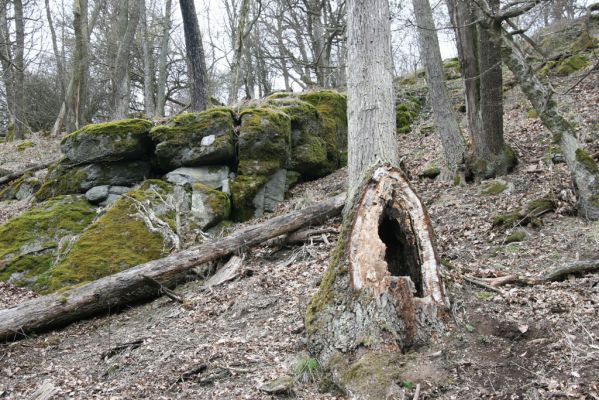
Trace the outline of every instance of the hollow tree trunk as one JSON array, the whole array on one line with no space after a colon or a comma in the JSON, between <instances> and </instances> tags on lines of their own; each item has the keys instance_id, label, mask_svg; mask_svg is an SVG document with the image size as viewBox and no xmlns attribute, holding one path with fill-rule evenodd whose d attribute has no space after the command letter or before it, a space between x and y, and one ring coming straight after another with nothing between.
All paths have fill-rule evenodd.
<instances>
[{"instance_id":1,"label":"hollow tree trunk","mask_svg":"<svg viewBox=\"0 0 599 400\"><path fill-rule=\"evenodd\" d=\"M449 305L442 282L432 229L426 210L402 173L397 169L381 165L361 186L351 207L347 209L339 241L318 291L309 304L305 321L310 349L316 355L323 366L331 371L333 379L351 398L370 399L384 399L386 389L397 379L402 352L430 343L431 339L443 332Z\"/></svg>"},{"instance_id":2,"label":"hollow tree trunk","mask_svg":"<svg viewBox=\"0 0 599 400\"><path fill-rule=\"evenodd\" d=\"M520 47L498 22L490 25L489 31L495 41L502 44L502 55L504 61L514 76L520 87L538 114L543 123L553 134L555 141L559 144L571 174L574 185L577 191L579 215L592 220L599 220L599 166L582 147L577 138L574 128L560 113L556 102L552 97L553 93L551 89L542 83L527 60ZM491 15L490 11L486 12Z\"/></svg>"},{"instance_id":3,"label":"hollow tree trunk","mask_svg":"<svg viewBox=\"0 0 599 400\"><path fill-rule=\"evenodd\" d=\"M15 340L31 332L37 332L60 327L81 319L159 296L155 281L166 287L172 287L181 282L185 282L185 274L192 268L228 255L286 233L295 231L305 226L316 224L340 214L345 200L345 194L340 195L304 209L280 216L256 225L245 228L222 239L212 241L192 249L175 253L165 258L155 260L103 278L72 289L30 300L12 308L0 310L0 341Z\"/></svg>"},{"instance_id":4,"label":"hollow tree trunk","mask_svg":"<svg viewBox=\"0 0 599 400\"><path fill-rule=\"evenodd\" d=\"M457 176L460 168L465 160L466 150L466 144L463 137L456 117L453 111L445 82L445 77L438 39L430 5L428 0L412 0L418 31L419 44L424 65L427 83L430 90L430 97L436 124L442 143L446 168L443 175L444 179L452 179Z\"/></svg>"}]
</instances>

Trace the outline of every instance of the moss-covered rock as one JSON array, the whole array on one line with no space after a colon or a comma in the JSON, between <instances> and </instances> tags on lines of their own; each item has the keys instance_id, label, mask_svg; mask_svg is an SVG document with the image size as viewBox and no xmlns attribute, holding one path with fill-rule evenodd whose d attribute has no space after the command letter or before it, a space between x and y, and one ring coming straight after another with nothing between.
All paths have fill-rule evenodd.
<instances>
[{"instance_id":1,"label":"moss-covered rock","mask_svg":"<svg viewBox=\"0 0 599 400\"><path fill-rule=\"evenodd\" d=\"M461 67L458 58L452 58L443 61L443 67L446 80L452 80L461 78Z\"/></svg>"},{"instance_id":2,"label":"moss-covered rock","mask_svg":"<svg viewBox=\"0 0 599 400\"><path fill-rule=\"evenodd\" d=\"M231 214L231 201L229 195L223 192L213 189L208 186L201 183L196 183L192 185L191 216L196 219L198 227L203 230L215 226L220 222L229 218Z\"/></svg>"},{"instance_id":3,"label":"moss-covered rock","mask_svg":"<svg viewBox=\"0 0 599 400\"><path fill-rule=\"evenodd\" d=\"M569 75L587 66L589 62L583 55L576 54L566 58L559 62L555 70L558 75L564 76Z\"/></svg>"},{"instance_id":4,"label":"moss-covered rock","mask_svg":"<svg viewBox=\"0 0 599 400\"><path fill-rule=\"evenodd\" d=\"M575 153L576 159L588 172L594 174L599 174L599 167L595 161L586 150L578 148Z\"/></svg>"},{"instance_id":5,"label":"moss-covered rock","mask_svg":"<svg viewBox=\"0 0 599 400\"><path fill-rule=\"evenodd\" d=\"M409 96L404 101L396 103L396 129L397 133L401 134L410 133L412 126L412 124L416 119L421 109L421 105L419 101L415 97Z\"/></svg>"},{"instance_id":6,"label":"moss-covered rock","mask_svg":"<svg viewBox=\"0 0 599 400\"><path fill-rule=\"evenodd\" d=\"M125 161L110 163L97 163L78 166L74 166L63 160L49 168L49 172L42 186L35 194L37 200L42 201L58 195L80 193L84 193L93 187L102 185L123 186L129 186L141 182L150 175L150 163L146 161Z\"/></svg>"},{"instance_id":7,"label":"moss-covered rock","mask_svg":"<svg viewBox=\"0 0 599 400\"><path fill-rule=\"evenodd\" d=\"M498 179L487 181L481 183L482 188L481 193L483 195L489 196L501 194L508 189L510 185L505 181Z\"/></svg>"},{"instance_id":8,"label":"moss-covered rock","mask_svg":"<svg viewBox=\"0 0 599 400\"><path fill-rule=\"evenodd\" d=\"M261 175L266 176L271 174L285 165L290 155L291 133L291 119L287 114L275 109L259 108L245 109L241 114L241 124L239 128L238 149L238 156L239 160L238 171L241 175Z\"/></svg>"},{"instance_id":9,"label":"moss-covered rock","mask_svg":"<svg viewBox=\"0 0 599 400\"><path fill-rule=\"evenodd\" d=\"M51 199L11 219L5 224L0 227L0 280L11 280L14 284L30 285L38 289L44 286L45 280L40 277L49 269L61 250L61 243L81 233L92 221L96 214L95 209L85 199L78 196L64 196Z\"/></svg>"},{"instance_id":10,"label":"moss-covered rock","mask_svg":"<svg viewBox=\"0 0 599 400\"><path fill-rule=\"evenodd\" d=\"M166 198L170 193L172 189L170 185L161 181L151 180L143 183L139 189L132 191L117 201L80 236L72 245L71 249L59 263L48 270L42 277L46 283L45 290L51 292L68 286L90 281L127 269L134 266L163 256L166 251L165 238L160 234L151 231L137 214L139 210L136 201L143 202L144 206L150 207L157 217L174 226L174 213L165 206L161 198Z\"/></svg>"},{"instance_id":11,"label":"moss-covered rock","mask_svg":"<svg viewBox=\"0 0 599 400\"><path fill-rule=\"evenodd\" d=\"M232 181L231 186L232 216L237 221L245 221L254 217L255 209L253 202L254 199L259 190L265 185L268 179L266 177L258 175L251 175L247 176L239 176Z\"/></svg>"},{"instance_id":12,"label":"moss-covered rock","mask_svg":"<svg viewBox=\"0 0 599 400\"><path fill-rule=\"evenodd\" d=\"M12 182L4 189L0 193L0 200L21 200L29 198L39 190L42 184L40 180L30 174L27 174Z\"/></svg>"},{"instance_id":13,"label":"moss-covered rock","mask_svg":"<svg viewBox=\"0 0 599 400\"><path fill-rule=\"evenodd\" d=\"M167 123L152 129L151 134L152 139L156 144L155 154L158 166L164 170L171 170L183 166L197 166L219 164L233 164L235 160L234 137L234 123L232 110L220 107L211 109L198 113L186 113L176 116Z\"/></svg>"},{"instance_id":14,"label":"moss-covered rock","mask_svg":"<svg viewBox=\"0 0 599 400\"><path fill-rule=\"evenodd\" d=\"M313 105L317 110L322 118L323 128L321 138L325 141L327 150L327 157L330 162L336 166L340 166L340 161L347 152L347 97L343 94L330 90L324 90L320 91L307 92L297 95L300 99Z\"/></svg>"},{"instance_id":15,"label":"moss-covered rock","mask_svg":"<svg viewBox=\"0 0 599 400\"><path fill-rule=\"evenodd\" d=\"M151 144L149 138L149 131L153 125L150 121L142 119L126 119L117 121L88 125L66 136L61 142L61 149L68 159L75 163L85 163L142 159L147 157L151 149Z\"/></svg>"},{"instance_id":16,"label":"moss-covered rock","mask_svg":"<svg viewBox=\"0 0 599 400\"><path fill-rule=\"evenodd\" d=\"M336 169L338 165L334 160L329 160L327 149L327 145L324 134L324 124L320 114L315 106L307 102L291 97L283 97L278 94L279 96L275 98L269 97L266 104L272 107L275 107L290 116L291 120L291 156L290 167L295 170L301 172L306 178L311 179L321 177L330 173Z\"/></svg>"},{"instance_id":17,"label":"moss-covered rock","mask_svg":"<svg viewBox=\"0 0 599 400\"><path fill-rule=\"evenodd\" d=\"M514 243L523 241L526 237L526 232L522 230L517 230L508 235L504 242L507 244Z\"/></svg>"},{"instance_id":18,"label":"moss-covered rock","mask_svg":"<svg viewBox=\"0 0 599 400\"><path fill-rule=\"evenodd\" d=\"M440 175L441 171L439 167L435 165L428 165L422 172L418 173L420 178L425 178L434 179L438 176Z\"/></svg>"},{"instance_id":19,"label":"moss-covered rock","mask_svg":"<svg viewBox=\"0 0 599 400\"><path fill-rule=\"evenodd\" d=\"M16 147L18 152L23 152L28 149L34 147L35 147L35 143L29 140L25 140L17 145L17 147Z\"/></svg>"}]
</instances>

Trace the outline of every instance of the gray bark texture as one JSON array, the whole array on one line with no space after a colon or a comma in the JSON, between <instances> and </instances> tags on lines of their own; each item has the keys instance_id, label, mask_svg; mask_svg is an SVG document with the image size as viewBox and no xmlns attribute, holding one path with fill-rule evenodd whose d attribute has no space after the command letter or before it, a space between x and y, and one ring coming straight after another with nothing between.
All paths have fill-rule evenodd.
<instances>
[{"instance_id":1,"label":"gray bark texture","mask_svg":"<svg viewBox=\"0 0 599 400\"><path fill-rule=\"evenodd\" d=\"M489 32L497 44L501 43L503 60L513 74L520 87L538 114L545 126L552 132L555 140L560 146L565 159L572 176L573 183L577 192L579 213L582 217L594 220L599 220L599 166L583 148L577 138L574 128L560 113L557 103L553 98L553 91L540 80L527 60L521 48L501 26L499 20L489 24ZM487 6L487 15L493 15L491 8Z\"/></svg>"},{"instance_id":2,"label":"gray bark texture","mask_svg":"<svg viewBox=\"0 0 599 400\"><path fill-rule=\"evenodd\" d=\"M129 85L129 67L130 51L140 18L141 13L139 0L131 0L131 6L129 0L124 0L121 4L121 9L119 19L121 25L119 29L124 29L124 36L120 39L114 64L112 80L113 85L112 108L112 119L122 119L127 116L129 109L130 96Z\"/></svg>"},{"instance_id":3,"label":"gray bark texture","mask_svg":"<svg viewBox=\"0 0 599 400\"><path fill-rule=\"evenodd\" d=\"M158 64L158 75L156 87L156 116L163 117L165 113L167 78L167 62L169 46L171 25L172 0L166 0L165 11L162 24L162 34L160 48L160 52Z\"/></svg>"},{"instance_id":4,"label":"gray bark texture","mask_svg":"<svg viewBox=\"0 0 599 400\"><path fill-rule=\"evenodd\" d=\"M445 331L448 303L439 268L439 263L435 248L433 231L427 212L405 177L399 170L388 166L380 166L364 181L346 210L338 244L331 257L329 266L321 282L319 290L308 305L305 322L309 348L324 368L331 372L332 379L351 399L384 399L387 388L400 378L402 352L429 344L435 337Z\"/></svg>"},{"instance_id":5,"label":"gray bark texture","mask_svg":"<svg viewBox=\"0 0 599 400\"><path fill-rule=\"evenodd\" d=\"M25 67L24 59L25 45L25 34L23 10L23 4L21 0L13 0L15 27L15 46L13 64L13 71L14 109L14 139L17 140L23 139L28 131L25 108L26 108L25 101L24 85Z\"/></svg>"},{"instance_id":6,"label":"gray bark texture","mask_svg":"<svg viewBox=\"0 0 599 400\"><path fill-rule=\"evenodd\" d=\"M236 28L233 50L234 51L233 58L233 62L231 66L230 84L228 96L228 104L232 104L236 103L240 84L240 74L243 43L249 32L246 32L246 26L249 10L249 0L242 0L240 7L238 19L238 24Z\"/></svg>"},{"instance_id":7,"label":"gray bark texture","mask_svg":"<svg viewBox=\"0 0 599 400\"><path fill-rule=\"evenodd\" d=\"M144 81L144 101L145 113L149 118L153 117L155 113L154 90L154 66L152 50L152 40L149 35L148 26L146 4L145 0L140 0L141 18L141 23L142 25L141 34L143 57Z\"/></svg>"},{"instance_id":8,"label":"gray bark texture","mask_svg":"<svg viewBox=\"0 0 599 400\"><path fill-rule=\"evenodd\" d=\"M209 242L192 249L175 253L165 258L152 261L71 289L32 299L12 308L0 310L0 342L18 339L31 332L39 332L61 327L78 320L161 296L157 284L167 287L172 287L179 283L188 281L186 274L193 268L263 242L280 235L295 231L305 226L313 225L340 214L345 201L345 195L341 194L337 196L301 210L286 214L236 232L227 237Z\"/></svg>"},{"instance_id":9,"label":"gray bark texture","mask_svg":"<svg viewBox=\"0 0 599 400\"><path fill-rule=\"evenodd\" d=\"M201 33L199 27L198 21L193 0L179 0L183 20L188 68L191 103L190 108L191 111L202 111L206 109L208 100L207 87L207 71Z\"/></svg>"},{"instance_id":10,"label":"gray bark texture","mask_svg":"<svg viewBox=\"0 0 599 400\"><path fill-rule=\"evenodd\" d=\"M393 66L391 57L389 11L388 0L351 0L347 2L348 12L347 22L348 42L348 156L349 186L348 195L350 199L363 179L363 173L369 168L379 162L388 162L395 166L399 162L398 147L395 135L395 112L393 88Z\"/></svg>"},{"instance_id":11,"label":"gray bark texture","mask_svg":"<svg viewBox=\"0 0 599 400\"><path fill-rule=\"evenodd\" d=\"M467 148L456 117L453 111L445 82L445 77L438 39L429 0L412 0L417 25L420 51L424 65L426 77L430 93L430 98L436 125L440 135L443 147L446 167L444 178L453 179L459 172L464 162Z\"/></svg>"}]
</instances>

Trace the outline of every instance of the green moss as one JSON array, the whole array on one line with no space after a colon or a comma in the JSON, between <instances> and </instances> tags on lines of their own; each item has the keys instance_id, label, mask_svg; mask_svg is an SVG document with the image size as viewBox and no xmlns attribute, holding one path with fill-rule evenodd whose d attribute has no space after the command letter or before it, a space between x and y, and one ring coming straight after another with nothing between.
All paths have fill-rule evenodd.
<instances>
[{"instance_id":1,"label":"green moss","mask_svg":"<svg viewBox=\"0 0 599 400\"><path fill-rule=\"evenodd\" d=\"M144 135L148 133L153 126L153 122L143 119L125 119L121 120L87 125L80 129L66 136L60 143L64 143L75 138L80 135L106 135L125 136L129 134L136 135Z\"/></svg>"},{"instance_id":2,"label":"green moss","mask_svg":"<svg viewBox=\"0 0 599 400\"><path fill-rule=\"evenodd\" d=\"M12 123L8 125L7 128L5 136L5 142L10 142L14 140L14 136L15 134L16 128L15 124L12 124Z\"/></svg>"},{"instance_id":3,"label":"green moss","mask_svg":"<svg viewBox=\"0 0 599 400\"><path fill-rule=\"evenodd\" d=\"M401 381L402 365L403 365L401 352L368 352L347 367L342 369L342 373L339 380L342 385L353 393L368 394L369 398L383 399L386 398L386 390L392 382Z\"/></svg>"},{"instance_id":4,"label":"green moss","mask_svg":"<svg viewBox=\"0 0 599 400\"><path fill-rule=\"evenodd\" d=\"M591 35L586 31L583 31L580 35L571 45L572 53L574 54L588 50L594 48L598 46L599 40Z\"/></svg>"},{"instance_id":5,"label":"green moss","mask_svg":"<svg viewBox=\"0 0 599 400\"><path fill-rule=\"evenodd\" d=\"M115 273L160 257L164 254L163 238L160 234L150 232L142 221L132 216L137 210L134 204L130 199L123 197L114 203L112 207L86 230L73 245L70 251L62 261L47 272L47 292L51 292L64 287L94 280ZM127 193L130 196L141 201L153 196L150 192L141 189ZM153 182L145 182L146 187L152 186Z\"/></svg>"},{"instance_id":6,"label":"green moss","mask_svg":"<svg viewBox=\"0 0 599 400\"><path fill-rule=\"evenodd\" d=\"M211 188L201 183L196 183L192 185L193 191L200 192L206 197L208 205L209 205L213 213L218 216L220 220L225 220L229 218L231 214L231 201L229 195L225 193Z\"/></svg>"},{"instance_id":7,"label":"green moss","mask_svg":"<svg viewBox=\"0 0 599 400\"><path fill-rule=\"evenodd\" d=\"M238 164L238 173L242 175L261 175L265 176L270 175L274 173L281 168L282 163L278 160L257 160L251 159L249 160L240 160Z\"/></svg>"},{"instance_id":8,"label":"green moss","mask_svg":"<svg viewBox=\"0 0 599 400\"><path fill-rule=\"evenodd\" d=\"M187 143L190 139L199 138L211 133L214 127L229 127L232 131L233 125L232 109L217 107L201 112L180 114L174 117L165 124L155 127L150 131L150 135L155 142L161 142L168 141L174 144L179 143Z\"/></svg>"},{"instance_id":9,"label":"green moss","mask_svg":"<svg viewBox=\"0 0 599 400\"><path fill-rule=\"evenodd\" d=\"M435 165L433 165L426 167L419 175L419 177L424 178L434 179L438 176L439 176L441 171L439 167Z\"/></svg>"},{"instance_id":10,"label":"green moss","mask_svg":"<svg viewBox=\"0 0 599 400\"><path fill-rule=\"evenodd\" d=\"M253 200L258 191L266 184L267 178L263 176L244 176L242 175L233 180L231 184L232 215L235 221L245 221L251 219L254 215L254 211Z\"/></svg>"},{"instance_id":11,"label":"green moss","mask_svg":"<svg viewBox=\"0 0 599 400\"><path fill-rule=\"evenodd\" d=\"M40 188L35 194L35 198L39 201L43 201L48 199L57 195L77 193L81 192L81 183L86 180L87 175L83 169L79 168L68 168L60 165L56 170L60 170L56 177L48 179L52 174L52 169L49 170L48 176Z\"/></svg>"},{"instance_id":12,"label":"green moss","mask_svg":"<svg viewBox=\"0 0 599 400\"><path fill-rule=\"evenodd\" d=\"M33 141L26 140L26 141L21 142L16 148L18 152L23 152L27 149L33 147L35 147L35 143L31 142Z\"/></svg>"},{"instance_id":13,"label":"green moss","mask_svg":"<svg viewBox=\"0 0 599 400\"><path fill-rule=\"evenodd\" d=\"M515 231L509 235L508 236L505 241L506 244L514 243L523 241L526 237L526 232L522 230L518 230L516 231Z\"/></svg>"},{"instance_id":14,"label":"green moss","mask_svg":"<svg viewBox=\"0 0 599 400\"><path fill-rule=\"evenodd\" d=\"M538 112L534 109L530 109L527 113L527 117L532 119L533 118L538 118L539 116Z\"/></svg>"},{"instance_id":15,"label":"green moss","mask_svg":"<svg viewBox=\"0 0 599 400\"><path fill-rule=\"evenodd\" d=\"M527 215L536 216L554 210L556 206L555 200L548 198L544 197L530 201L527 205L526 210Z\"/></svg>"},{"instance_id":16,"label":"green moss","mask_svg":"<svg viewBox=\"0 0 599 400\"><path fill-rule=\"evenodd\" d=\"M521 210L517 210L508 213L496 215L493 219L493 226L511 226L515 225L521 221L523 217Z\"/></svg>"},{"instance_id":17,"label":"green moss","mask_svg":"<svg viewBox=\"0 0 599 400\"><path fill-rule=\"evenodd\" d=\"M559 62L559 64L556 69L556 74L563 76L571 74L587 66L589 61L584 56L580 55L573 55Z\"/></svg>"},{"instance_id":18,"label":"green moss","mask_svg":"<svg viewBox=\"0 0 599 400\"><path fill-rule=\"evenodd\" d=\"M557 64L557 62L555 61L547 61L544 65L539 72L539 73L541 76L545 76L549 74L549 72L553 70Z\"/></svg>"},{"instance_id":19,"label":"green moss","mask_svg":"<svg viewBox=\"0 0 599 400\"><path fill-rule=\"evenodd\" d=\"M484 187L481 193L484 195L495 195L499 194L503 192L507 189L508 185L504 182L500 181L491 181L493 182L488 182Z\"/></svg>"},{"instance_id":20,"label":"green moss","mask_svg":"<svg viewBox=\"0 0 599 400\"><path fill-rule=\"evenodd\" d=\"M591 205L596 206L594 207L599 207L599 194L596 194L590 197L590 201Z\"/></svg>"},{"instance_id":21,"label":"green moss","mask_svg":"<svg viewBox=\"0 0 599 400\"><path fill-rule=\"evenodd\" d=\"M443 62L443 67L447 69L452 68L458 69L460 68L460 64L458 59L457 57L455 58L448 59L444 61Z\"/></svg>"},{"instance_id":22,"label":"green moss","mask_svg":"<svg viewBox=\"0 0 599 400\"><path fill-rule=\"evenodd\" d=\"M516 153L509 145L505 144L503 146L502 155L503 161L502 159L503 164L506 168L507 171L510 172L515 168L518 163L518 159Z\"/></svg>"},{"instance_id":23,"label":"green moss","mask_svg":"<svg viewBox=\"0 0 599 400\"><path fill-rule=\"evenodd\" d=\"M455 178L454 176L453 185L455 186L459 186L461 183L461 176L456 174Z\"/></svg>"},{"instance_id":24,"label":"green moss","mask_svg":"<svg viewBox=\"0 0 599 400\"><path fill-rule=\"evenodd\" d=\"M599 168L597 164L594 160L585 149L578 148L575 153L577 161L589 172L593 174L599 174Z\"/></svg>"},{"instance_id":25,"label":"green moss","mask_svg":"<svg viewBox=\"0 0 599 400\"><path fill-rule=\"evenodd\" d=\"M420 112L421 106L420 102L414 97L408 97L404 102L396 104L396 130L398 134L403 134L411 132L412 124L415 120Z\"/></svg>"}]
</instances>

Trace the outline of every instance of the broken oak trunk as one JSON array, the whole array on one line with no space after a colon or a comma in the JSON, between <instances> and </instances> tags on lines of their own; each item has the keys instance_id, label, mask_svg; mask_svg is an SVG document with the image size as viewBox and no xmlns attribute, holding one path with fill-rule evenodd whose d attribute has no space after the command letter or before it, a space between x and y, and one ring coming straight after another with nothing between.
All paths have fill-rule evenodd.
<instances>
[{"instance_id":1,"label":"broken oak trunk","mask_svg":"<svg viewBox=\"0 0 599 400\"><path fill-rule=\"evenodd\" d=\"M351 205L347 206L339 241L318 291L309 304L305 320L310 348L325 368L329 369L335 382L353 398L383 398L387 387L401 379L401 353L428 344L444 331L449 304L442 281L432 228L427 212L405 177L398 169L384 166L377 168L371 178L363 183Z\"/></svg>"},{"instance_id":2,"label":"broken oak trunk","mask_svg":"<svg viewBox=\"0 0 599 400\"><path fill-rule=\"evenodd\" d=\"M161 287L173 287L178 283L186 280L186 273L195 267L261 243L267 240L312 224L316 224L341 213L345 200L345 193L298 211L292 212L240 230L224 238L214 240L192 249L175 253L167 257L145 263L119 273L102 278L72 289L32 299L12 308L0 310L0 341L15 340L31 332L37 332L60 327L81 319L159 296Z\"/></svg>"}]
</instances>

